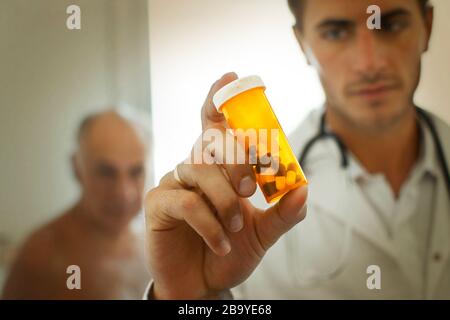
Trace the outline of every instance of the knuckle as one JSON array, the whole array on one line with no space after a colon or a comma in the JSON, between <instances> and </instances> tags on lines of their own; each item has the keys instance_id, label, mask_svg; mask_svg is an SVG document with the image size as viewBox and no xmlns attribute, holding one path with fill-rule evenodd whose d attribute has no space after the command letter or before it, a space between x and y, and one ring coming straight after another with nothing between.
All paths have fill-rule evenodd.
<instances>
[{"instance_id":1,"label":"knuckle","mask_svg":"<svg viewBox=\"0 0 450 320\"><path fill-rule=\"evenodd\" d=\"M147 227L151 230L155 230L159 228L159 223L161 220L161 218L164 214L164 202L166 198L167 193L168 192L164 190L157 187L148 191L145 197L144 206L145 215Z\"/></svg>"},{"instance_id":2,"label":"knuckle","mask_svg":"<svg viewBox=\"0 0 450 320\"><path fill-rule=\"evenodd\" d=\"M187 172L189 171L193 177L198 177L202 172L203 169L204 171L204 164L189 164L185 166L185 172Z\"/></svg>"},{"instance_id":3,"label":"knuckle","mask_svg":"<svg viewBox=\"0 0 450 320\"><path fill-rule=\"evenodd\" d=\"M198 185L197 181L201 181L202 177L203 178L205 170L206 170L206 165L204 164L188 164L190 165L186 165L185 169L183 170L186 175L190 176L191 179Z\"/></svg>"},{"instance_id":4,"label":"knuckle","mask_svg":"<svg viewBox=\"0 0 450 320\"><path fill-rule=\"evenodd\" d=\"M199 201L199 196L196 194L192 192L185 192L180 198L180 205L183 210L187 211L191 211L195 209L198 205Z\"/></svg>"},{"instance_id":5,"label":"knuckle","mask_svg":"<svg viewBox=\"0 0 450 320\"><path fill-rule=\"evenodd\" d=\"M159 181L159 186L163 185L168 181L170 176L172 175L172 171L171 171L169 172L168 172L162 177L161 178Z\"/></svg>"}]
</instances>

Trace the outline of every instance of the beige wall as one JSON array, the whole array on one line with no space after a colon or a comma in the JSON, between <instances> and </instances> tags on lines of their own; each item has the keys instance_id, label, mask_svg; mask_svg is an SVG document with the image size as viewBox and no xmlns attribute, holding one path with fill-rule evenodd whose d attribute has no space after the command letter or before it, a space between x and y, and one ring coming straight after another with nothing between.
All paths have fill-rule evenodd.
<instances>
[{"instance_id":1,"label":"beige wall","mask_svg":"<svg viewBox=\"0 0 450 320\"><path fill-rule=\"evenodd\" d=\"M235 71L241 76L259 73L267 85L267 93L283 127L287 132L291 132L311 109L322 103L323 97L321 86L313 69L307 66L291 29L293 18L288 9L286 0L188 0L184 1L168 0L149 0L151 71L152 85L153 118L155 133L155 174L157 180L189 152L192 142L197 138L199 131L191 128L200 128L199 110L212 82L225 72ZM450 0L434 0L436 11L435 28L429 52L425 55L422 80L415 99L418 104L433 111L450 122L450 109L448 104L450 89L450 20L447 16L450 12Z\"/></svg>"},{"instance_id":2,"label":"beige wall","mask_svg":"<svg viewBox=\"0 0 450 320\"><path fill-rule=\"evenodd\" d=\"M423 107L433 111L450 123L450 103L449 103L450 89L450 20L448 16L450 12L450 1L446 0L431 0L435 7L435 23L429 51L425 54L424 61L423 72L419 89L416 95L416 102Z\"/></svg>"},{"instance_id":3,"label":"beige wall","mask_svg":"<svg viewBox=\"0 0 450 320\"><path fill-rule=\"evenodd\" d=\"M149 111L148 21L146 0L122 1L118 0L0 0L0 165L0 240L8 242L16 242L33 229L59 213L73 202L78 195L78 188L72 176L69 159L73 146L74 132L79 121L86 113L106 104L123 103ZM66 27L66 7L70 4L78 4L81 8L82 30L69 32ZM0 265L0 288L1 284L1 269Z\"/></svg>"}]
</instances>

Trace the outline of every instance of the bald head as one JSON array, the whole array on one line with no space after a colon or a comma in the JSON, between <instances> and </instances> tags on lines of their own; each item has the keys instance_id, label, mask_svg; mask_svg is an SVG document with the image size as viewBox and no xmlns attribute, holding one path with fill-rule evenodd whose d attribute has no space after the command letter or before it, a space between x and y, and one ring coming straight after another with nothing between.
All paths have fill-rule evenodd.
<instances>
[{"instance_id":1,"label":"bald head","mask_svg":"<svg viewBox=\"0 0 450 320\"><path fill-rule=\"evenodd\" d=\"M74 169L82 190L82 201L89 209L90 214L103 223L122 225L127 222L140 210L145 176L146 148L146 138L144 130L138 123L124 116L113 110L107 110L87 117L80 125L77 136L78 146L74 159Z\"/></svg>"},{"instance_id":2,"label":"bald head","mask_svg":"<svg viewBox=\"0 0 450 320\"><path fill-rule=\"evenodd\" d=\"M130 133L132 130L134 135L136 135L147 148L149 144L149 135L147 130L141 120L135 115L132 116L121 113L114 109L110 109L89 115L82 120L78 128L77 135L77 143L79 148L87 140L93 137L99 138L99 136L114 133Z\"/></svg>"}]
</instances>

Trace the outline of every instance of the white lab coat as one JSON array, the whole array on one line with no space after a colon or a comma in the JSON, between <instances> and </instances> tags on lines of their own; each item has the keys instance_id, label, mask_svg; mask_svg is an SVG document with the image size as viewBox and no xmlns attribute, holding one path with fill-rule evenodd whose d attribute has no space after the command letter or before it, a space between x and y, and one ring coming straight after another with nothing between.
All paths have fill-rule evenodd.
<instances>
[{"instance_id":1,"label":"white lab coat","mask_svg":"<svg viewBox=\"0 0 450 320\"><path fill-rule=\"evenodd\" d=\"M349 178L347 170L340 167L340 154L334 141L329 139L321 141L311 149L305 170L309 181L308 212L306 219L287 233L269 250L261 263L248 280L231 291L236 299L428 299L450 299L450 214L447 210L450 201L443 176L439 176L437 188L436 206L432 237L429 253L440 252L441 258L439 263L430 258L427 262L427 275L424 290L419 288L417 281L420 277L408 263L408 252L392 246L385 228L380 222L376 214L355 185ZM307 141L318 132L322 108L312 112L289 139L294 152L298 155ZM433 116L438 133L446 154L446 158L450 160L450 129L444 122ZM369 276L366 269L372 265L379 266L381 273L381 289L368 290L367 283ZM332 272L338 265L342 266L333 276L324 279L323 275ZM263 202L256 201L256 205L264 206ZM346 240L348 250L344 250Z\"/></svg>"}]
</instances>

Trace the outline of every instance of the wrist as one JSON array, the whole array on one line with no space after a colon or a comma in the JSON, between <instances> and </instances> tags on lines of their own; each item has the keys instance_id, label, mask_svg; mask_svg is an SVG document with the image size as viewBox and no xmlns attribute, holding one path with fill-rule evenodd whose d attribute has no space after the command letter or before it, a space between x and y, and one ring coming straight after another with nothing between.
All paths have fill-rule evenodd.
<instances>
[{"instance_id":1,"label":"wrist","mask_svg":"<svg viewBox=\"0 0 450 320\"><path fill-rule=\"evenodd\" d=\"M226 289L219 291L215 291L211 290L204 295L200 295L196 297L182 297L177 294L170 294L161 289L161 288L152 281L149 286L146 296L147 300L174 300L178 299L201 300L233 300L233 296L230 289Z\"/></svg>"}]
</instances>

